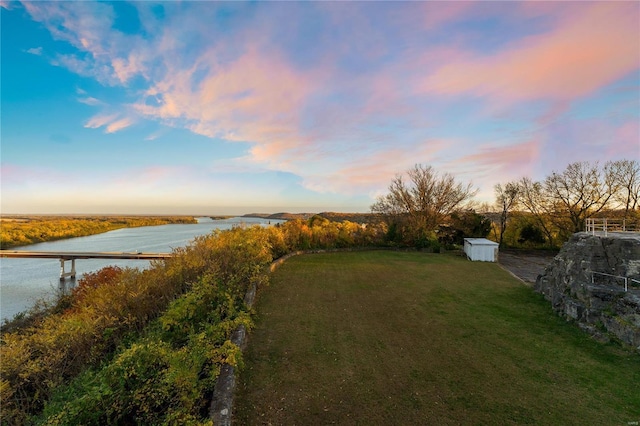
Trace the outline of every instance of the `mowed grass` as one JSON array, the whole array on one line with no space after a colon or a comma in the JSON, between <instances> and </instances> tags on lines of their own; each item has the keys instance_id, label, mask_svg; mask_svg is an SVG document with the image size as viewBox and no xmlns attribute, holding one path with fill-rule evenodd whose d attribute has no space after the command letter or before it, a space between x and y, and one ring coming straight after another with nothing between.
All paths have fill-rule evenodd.
<instances>
[{"instance_id":1,"label":"mowed grass","mask_svg":"<svg viewBox=\"0 0 640 426\"><path fill-rule=\"evenodd\" d=\"M459 256L383 251L303 255L288 260L273 274L271 285L258 296L256 327L251 334L235 401L234 424L312 425L319 424L401 425L472 424L625 425L640 421L640 357L611 344L606 346L591 339L575 326L556 316L546 301L495 264L471 262Z\"/></svg>"}]
</instances>

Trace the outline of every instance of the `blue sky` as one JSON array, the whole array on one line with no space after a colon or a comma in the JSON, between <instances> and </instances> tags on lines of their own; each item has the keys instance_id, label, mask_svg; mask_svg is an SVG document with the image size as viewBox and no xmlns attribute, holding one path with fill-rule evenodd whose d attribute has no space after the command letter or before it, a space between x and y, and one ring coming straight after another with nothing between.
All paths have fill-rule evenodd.
<instances>
[{"instance_id":1,"label":"blue sky","mask_svg":"<svg viewBox=\"0 0 640 426\"><path fill-rule=\"evenodd\" d=\"M538 180L572 162L640 159L640 2L78 2L1 2L1 213L84 213L225 214L288 211L339 211L366 212L395 176L420 162L478 187L478 201L493 202L493 186L526 176Z\"/></svg>"}]
</instances>

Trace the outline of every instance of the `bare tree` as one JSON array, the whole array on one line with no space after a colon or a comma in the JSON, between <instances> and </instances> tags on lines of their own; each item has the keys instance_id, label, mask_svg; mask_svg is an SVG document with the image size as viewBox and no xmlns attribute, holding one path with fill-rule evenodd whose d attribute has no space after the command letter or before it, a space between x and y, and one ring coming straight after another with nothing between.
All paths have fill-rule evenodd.
<instances>
[{"instance_id":1,"label":"bare tree","mask_svg":"<svg viewBox=\"0 0 640 426\"><path fill-rule=\"evenodd\" d=\"M605 163L605 174L611 175L617 190L613 198L617 202L619 207L623 208L625 213L625 217L631 212L635 211L636 208L640 208L640 164L635 160L620 160Z\"/></svg>"},{"instance_id":2,"label":"bare tree","mask_svg":"<svg viewBox=\"0 0 640 426\"><path fill-rule=\"evenodd\" d=\"M519 191L519 202L533 217L537 225L541 228L545 235L550 246L554 246L554 234L551 226L547 219L550 217L553 211L553 204L550 203L543 186L540 182L535 182L530 179L525 177L518 181Z\"/></svg>"},{"instance_id":3,"label":"bare tree","mask_svg":"<svg viewBox=\"0 0 640 426\"><path fill-rule=\"evenodd\" d=\"M500 212L500 220L499 224L500 228L499 239L499 244L501 248L503 244L503 237L507 224L509 214L517 204L520 191L520 187L517 182L507 182L504 187L500 184L496 184L494 187L494 191L496 196L496 205Z\"/></svg>"},{"instance_id":4,"label":"bare tree","mask_svg":"<svg viewBox=\"0 0 640 426\"><path fill-rule=\"evenodd\" d=\"M378 198L375 204L371 206L371 211L396 220L400 218L405 218L412 232L432 232L452 212L465 206L478 191L472 188L471 183L465 184L456 182L453 176L447 173L440 175L430 166L416 165L411 169L407 171L408 181L405 181L402 175L396 175L389 187L389 193Z\"/></svg>"},{"instance_id":5,"label":"bare tree","mask_svg":"<svg viewBox=\"0 0 640 426\"><path fill-rule=\"evenodd\" d=\"M578 232L583 230L585 220L602 210L617 191L617 184L610 168L601 172L598 167L598 163L592 164L585 162L570 163L562 173L554 172L544 180L544 189L548 197L553 201L556 212L560 213L561 217L569 219L573 228L572 232Z\"/></svg>"}]
</instances>

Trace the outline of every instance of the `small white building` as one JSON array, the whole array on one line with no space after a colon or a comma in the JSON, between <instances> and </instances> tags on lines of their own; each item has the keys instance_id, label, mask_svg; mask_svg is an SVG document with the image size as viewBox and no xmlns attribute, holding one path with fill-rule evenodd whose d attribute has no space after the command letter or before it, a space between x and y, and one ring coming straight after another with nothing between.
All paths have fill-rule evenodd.
<instances>
[{"instance_id":1,"label":"small white building","mask_svg":"<svg viewBox=\"0 0 640 426\"><path fill-rule=\"evenodd\" d=\"M498 260L499 244L484 238L464 238L464 251L468 258L473 261L478 261L497 262Z\"/></svg>"}]
</instances>

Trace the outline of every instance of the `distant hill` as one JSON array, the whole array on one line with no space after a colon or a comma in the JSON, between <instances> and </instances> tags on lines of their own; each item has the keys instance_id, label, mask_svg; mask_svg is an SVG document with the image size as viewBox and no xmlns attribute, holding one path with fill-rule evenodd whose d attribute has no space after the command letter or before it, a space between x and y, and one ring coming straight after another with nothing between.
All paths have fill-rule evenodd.
<instances>
[{"instance_id":1,"label":"distant hill","mask_svg":"<svg viewBox=\"0 0 640 426\"><path fill-rule=\"evenodd\" d=\"M367 223L372 221L375 217L375 215L368 213L344 213L332 212L310 213L293 213L281 212L273 214L257 213L251 213L243 215L243 217L254 217L266 219L273 219L288 220L299 219L306 220L317 214L318 215L331 221L340 222L348 221L358 223Z\"/></svg>"},{"instance_id":2,"label":"distant hill","mask_svg":"<svg viewBox=\"0 0 640 426\"><path fill-rule=\"evenodd\" d=\"M282 212L278 213L271 214L259 213L251 213L243 215L242 217L250 217L268 219L290 220L297 219L301 219L305 220L308 219L314 215L314 213L293 213Z\"/></svg>"}]
</instances>

